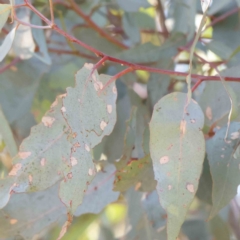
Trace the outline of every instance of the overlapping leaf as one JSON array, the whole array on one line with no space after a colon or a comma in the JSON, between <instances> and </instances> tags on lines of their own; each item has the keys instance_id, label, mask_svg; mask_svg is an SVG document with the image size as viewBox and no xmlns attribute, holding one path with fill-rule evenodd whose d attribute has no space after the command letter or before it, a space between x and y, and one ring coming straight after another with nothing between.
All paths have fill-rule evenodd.
<instances>
[{"instance_id":1,"label":"overlapping leaf","mask_svg":"<svg viewBox=\"0 0 240 240\"><path fill-rule=\"evenodd\" d=\"M240 182L240 157L237 153L240 142L240 123L235 122L230 125L229 131L226 127L219 129L216 133L211 139L207 141L207 156L209 161L210 169L213 181L212 200L213 206L210 214L210 218L214 217L223 207L227 205L232 198L236 195L237 189ZM228 137L229 138L225 139L226 131L228 131Z\"/></svg>"},{"instance_id":2,"label":"overlapping leaf","mask_svg":"<svg viewBox=\"0 0 240 240\"><path fill-rule=\"evenodd\" d=\"M187 106L187 94L181 93L173 93L164 97L155 105L152 118L150 124L150 151L153 162L154 174L157 181L157 189L160 199L161 204L167 213L167 226L168 240L175 240L180 230L181 226L184 221L187 211L196 193L204 159L205 149L205 144L203 135L201 131L204 121L203 113L197 103L192 100Z\"/></svg>"},{"instance_id":3,"label":"overlapping leaf","mask_svg":"<svg viewBox=\"0 0 240 240\"><path fill-rule=\"evenodd\" d=\"M119 192L115 192L111 189L113 189L113 185L115 169L114 165L110 164L106 164L108 165L102 167L102 168L96 175L96 176L92 182L89 186L85 196L84 197L82 204L79 206L74 214L74 216L79 216L86 213L92 213L96 214L100 213L103 209L105 207L109 204L117 200L119 196Z\"/></svg>"},{"instance_id":4,"label":"overlapping leaf","mask_svg":"<svg viewBox=\"0 0 240 240\"><path fill-rule=\"evenodd\" d=\"M151 191L155 189L156 185L156 183L153 176L153 169L152 162L149 155L141 159L135 160L130 161L127 165L120 169L116 172L116 178L114 184L115 185L114 190L119 191L125 191L129 189L130 187L135 186L135 188L141 191Z\"/></svg>"},{"instance_id":5,"label":"overlapping leaf","mask_svg":"<svg viewBox=\"0 0 240 240\"><path fill-rule=\"evenodd\" d=\"M33 128L30 136L24 140L20 147L20 151L14 160L14 166L9 174L9 178L4 179L8 184L0 183L0 187L5 190L3 196L0 206L4 206L7 202L10 192L24 192L39 191L50 187L61 179L59 194L61 199L70 211L74 212L82 200L83 196L88 184L95 175L95 168L92 160L91 149L99 143L105 135L110 134L114 126L116 119L115 103L117 94L115 85L111 84L102 92L100 92L104 85L111 77L103 75L99 76L96 71L91 74L93 65L87 63L76 75L76 87L67 89L67 94L58 97L47 114L42 119L43 122ZM7 189L6 185L10 186Z\"/></svg>"}]
</instances>

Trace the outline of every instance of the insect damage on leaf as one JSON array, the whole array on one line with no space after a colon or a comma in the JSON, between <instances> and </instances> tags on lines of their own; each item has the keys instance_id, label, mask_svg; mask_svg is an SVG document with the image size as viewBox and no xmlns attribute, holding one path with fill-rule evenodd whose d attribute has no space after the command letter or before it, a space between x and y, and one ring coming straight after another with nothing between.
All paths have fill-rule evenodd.
<instances>
[{"instance_id":1,"label":"insect damage on leaf","mask_svg":"<svg viewBox=\"0 0 240 240\"><path fill-rule=\"evenodd\" d=\"M99 95L95 89L97 84L101 90L111 77L106 75L98 75L97 71L92 72L93 68L93 64L88 64L76 73L76 83L75 87L67 89L67 93L60 96L57 99L52 105L50 110L43 117L41 123L32 128L30 136L23 141L20 147L20 151L13 161L13 167L9 174L10 181L9 186L15 192L19 193L43 190L50 187L60 180L59 197L72 214L82 201L84 195L89 184L95 175L96 171L93 161L91 150L96 145L101 142L103 137L110 134L116 122L116 88L113 82ZM10 195L10 190L5 192ZM14 182L14 186L11 182Z\"/></svg>"}]
</instances>

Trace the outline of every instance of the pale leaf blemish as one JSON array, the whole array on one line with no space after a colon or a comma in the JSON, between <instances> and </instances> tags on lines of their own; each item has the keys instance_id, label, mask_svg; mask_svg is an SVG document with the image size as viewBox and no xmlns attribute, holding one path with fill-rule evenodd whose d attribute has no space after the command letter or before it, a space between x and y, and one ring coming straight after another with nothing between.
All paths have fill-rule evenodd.
<instances>
[{"instance_id":1,"label":"pale leaf blemish","mask_svg":"<svg viewBox=\"0 0 240 240\"><path fill-rule=\"evenodd\" d=\"M90 152L90 148L86 143L85 145L85 149L89 152Z\"/></svg>"},{"instance_id":2,"label":"pale leaf blemish","mask_svg":"<svg viewBox=\"0 0 240 240\"><path fill-rule=\"evenodd\" d=\"M10 219L10 224L13 225L17 223L19 221L16 219Z\"/></svg>"},{"instance_id":3,"label":"pale leaf blemish","mask_svg":"<svg viewBox=\"0 0 240 240\"><path fill-rule=\"evenodd\" d=\"M186 187L189 192L194 193L194 185L192 184L187 184L187 186Z\"/></svg>"},{"instance_id":4,"label":"pale leaf blemish","mask_svg":"<svg viewBox=\"0 0 240 240\"><path fill-rule=\"evenodd\" d=\"M186 130L186 124L187 124L186 120L181 120L180 129L181 134L185 134Z\"/></svg>"},{"instance_id":5,"label":"pale leaf blemish","mask_svg":"<svg viewBox=\"0 0 240 240\"><path fill-rule=\"evenodd\" d=\"M190 123L195 123L197 121L194 119L189 120L192 122Z\"/></svg>"},{"instance_id":6,"label":"pale leaf blemish","mask_svg":"<svg viewBox=\"0 0 240 240\"><path fill-rule=\"evenodd\" d=\"M224 155L222 153L221 158L224 158Z\"/></svg>"},{"instance_id":7,"label":"pale leaf blemish","mask_svg":"<svg viewBox=\"0 0 240 240\"><path fill-rule=\"evenodd\" d=\"M101 130L103 131L107 125L108 124L104 121L101 121L100 126Z\"/></svg>"},{"instance_id":8,"label":"pale leaf blemish","mask_svg":"<svg viewBox=\"0 0 240 240\"><path fill-rule=\"evenodd\" d=\"M42 124L43 122L44 126L49 127L51 127L55 120L55 118L47 116L44 116L42 119Z\"/></svg>"},{"instance_id":9,"label":"pale leaf blemish","mask_svg":"<svg viewBox=\"0 0 240 240\"><path fill-rule=\"evenodd\" d=\"M28 178L30 185L32 183L33 179L32 175L29 175Z\"/></svg>"},{"instance_id":10,"label":"pale leaf blemish","mask_svg":"<svg viewBox=\"0 0 240 240\"><path fill-rule=\"evenodd\" d=\"M240 134L239 132L234 132L232 133L231 134L231 139L234 140L239 138Z\"/></svg>"},{"instance_id":11,"label":"pale leaf blemish","mask_svg":"<svg viewBox=\"0 0 240 240\"><path fill-rule=\"evenodd\" d=\"M45 166L46 162L46 159L44 158L42 158L40 164L41 162L41 166Z\"/></svg>"},{"instance_id":12,"label":"pale leaf blemish","mask_svg":"<svg viewBox=\"0 0 240 240\"><path fill-rule=\"evenodd\" d=\"M62 107L61 110L63 113L66 112L66 108L64 107Z\"/></svg>"},{"instance_id":13,"label":"pale leaf blemish","mask_svg":"<svg viewBox=\"0 0 240 240\"><path fill-rule=\"evenodd\" d=\"M95 82L94 83L94 87L97 92L100 88L101 91L103 88L103 83L99 81L98 82L95 75L93 75L94 80Z\"/></svg>"},{"instance_id":14,"label":"pale leaf blemish","mask_svg":"<svg viewBox=\"0 0 240 240\"><path fill-rule=\"evenodd\" d=\"M168 185L168 190L171 190L172 188L172 186L170 185Z\"/></svg>"},{"instance_id":15,"label":"pale leaf blemish","mask_svg":"<svg viewBox=\"0 0 240 240\"><path fill-rule=\"evenodd\" d=\"M72 172L71 172L67 174L67 178L70 179L72 179L73 175L72 176Z\"/></svg>"},{"instance_id":16,"label":"pale leaf blemish","mask_svg":"<svg viewBox=\"0 0 240 240\"><path fill-rule=\"evenodd\" d=\"M107 110L110 115L112 112L112 105L107 105Z\"/></svg>"},{"instance_id":17,"label":"pale leaf blemish","mask_svg":"<svg viewBox=\"0 0 240 240\"><path fill-rule=\"evenodd\" d=\"M21 159L23 160L30 156L31 154L31 152L19 152L18 154Z\"/></svg>"},{"instance_id":18,"label":"pale leaf blemish","mask_svg":"<svg viewBox=\"0 0 240 240\"><path fill-rule=\"evenodd\" d=\"M143 183L139 182L135 185L135 191L138 191L140 188L142 184Z\"/></svg>"},{"instance_id":19,"label":"pale leaf blemish","mask_svg":"<svg viewBox=\"0 0 240 240\"><path fill-rule=\"evenodd\" d=\"M212 109L208 106L206 109L206 115L209 120L212 120Z\"/></svg>"},{"instance_id":20,"label":"pale leaf blemish","mask_svg":"<svg viewBox=\"0 0 240 240\"><path fill-rule=\"evenodd\" d=\"M162 157L161 157L159 161L160 161L160 164L165 164L169 162L169 157L168 156L164 156Z\"/></svg>"},{"instance_id":21,"label":"pale leaf blemish","mask_svg":"<svg viewBox=\"0 0 240 240\"><path fill-rule=\"evenodd\" d=\"M12 169L9 173L8 175L10 176L14 176L18 174L16 173L22 168L22 164L20 163L16 163L18 164L13 165Z\"/></svg>"},{"instance_id":22,"label":"pale leaf blemish","mask_svg":"<svg viewBox=\"0 0 240 240\"><path fill-rule=\"evenodd\" d=\"M85 62L84 67L90 70L92 70L93 66L93 64L91 63L86 63Z\"/></svg>"},{"instance_id":23,"label":"pale leaf blemish","mask_svg":"<svg viewBox=\"0 0 240 240\"><path fill-rule=\"evenodd\" d=\"M240 163L239 165L239 171L240 169Z\"/></svg>"},{"instance_id":24,"label":"pale leaf blemish","mask_svg":"<svg viewBox=\"0 0 240 240\"><path fill-rule=\"evenodd\" d=\"M113 86L112 90L115 95L117 93L117 89L116 86Z\"/></svg>"},{"instance_id":25,"label":"pale leaf blemish","mask_svg":"<svg viewBox=\"0 0 240 240\"><path fill-rule=\"evenodd\" d=\"M222 148L222 151L226 150L224 149L226 148Z\"/></svg>"},{"instance_id":26,"label":"pale leaf blemish","mask_svg":"<svg viewBox=\"0 0 240 240\"><path fill-rule=\"evenodd\" d=\"M90 168L88 171L88 175L91 176L95 174L95 170Z\"/></svg>"},{"instance_id":27,"label":"pale leaf blemish","mask_svg":"<svg viewBox=\"0 0 240 240\"><path fill-rule=\"evenodd\" d=\"M73 166L77 165L78 162L76 158L75 157L71 157L71 165Z\"/></svg>"}]
</instances>

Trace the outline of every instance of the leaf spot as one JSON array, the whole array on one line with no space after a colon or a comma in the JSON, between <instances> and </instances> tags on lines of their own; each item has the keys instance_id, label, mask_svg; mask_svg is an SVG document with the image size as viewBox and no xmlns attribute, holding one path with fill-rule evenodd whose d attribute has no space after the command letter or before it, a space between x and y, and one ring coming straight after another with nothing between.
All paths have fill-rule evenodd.
<instances>
[{"instance_id":1,"label":"leaf spot","mask_svg":"<svg viewBox=\"0 0 240 240\"><path fill-rule=\"evenodd\" d=\"M67 178L70 179L72 179L72 172L71 172L67 174Z\"/></svg>"},{"instance_id":2,"label":"leaf spot","mask_svg":"<svg viewBox=\"0 0 240 240\"><path fill-rule=\"evenodd\" d=\"M17 223L19 221L16 219L10 219L10 224L13 225Z\"/></svg>"},{"instance_id":3,"label":"leaf spot","mask_svg":"<svg viewBox=\"0 0 240 240\"><path fill-rule=\"evenodd\" d=\"M104 130L107 125L107 123L105 121L101 121L100 126L101 130Z\"/></svg>"},{"instance_id":4,"label":"leaf spot","mask_svg":"<svg viewBox=\"0 0 240 240\"><path fill-rule=\"evenodd\" d=\"M209 120L212 120L212 109L208 106L206 109L206 115Z\"/></svg>"},{"instance_id":5,"label":"leaf spot","mask_svg":"<svg viewBox=\"0 0 240 240\"><path fill-rule=\"evenodd\" d=\"M194 119L189 120L192 122L190 123L195 123L197 121Z\"/></svg>"},{"instance_id":6,"label":"leaf spot","mask_svg":"<svg viewBox=\"0 0 240 240\"><path fill-rule=\"evenodd\" d=\"M117 90L116 86L113 86L112 90L114 94L117 94Z\"/></svg>"},{"instance_id":7,"label":"leaf spot","mask_svg":"<svg viewBox=\"0 0 240 240\"><path fill-rule=\"evenodd\" d=\"M135 191L138 191L140 188L142 184L141 182L138 182L135 187Z\"/></svg>"},{"instance_id":8,"label":"leaf spot","mask_svg":"<svg viewBox=\"0 0 240 240\"><path fill-rule=\"evenodd\" d=\"M192 193L194 193L194 185L192 184L187 184L187 186L186 186L188 191Z\"/></svg>"},{"instance_id":9,"label":"leaf spot","mask_svg":"<svg viewBox=\"0 0 240 240\"><path fill-rule=\"evenodd\" d=\"M20 169L22 168L22 164L20 163L16 163L18 164L13 165L13 167L11 171L10 171L8 175L11 176L15 176Z\"/></svg>"},{"instance_id":10,"label":"leaf spot","mask_svg":"<svg viewBox=\"0 0 240 240\"><path fill-rule=\"evenodd\" d=\"M31 154L31 152L19 152L18 154L21 159L23 160L30 156Z\"/></svg>"},{"instance_id":11,"label":"leaf spot","mask_svg":"<svg viewBox=\"0 0 240 240\"><path fill-rule=\"evenodd\" d=\"M32 175L29 175L28 178L30 185L32 183L33 179Z\"/></svg>"},{"instance_id":12,"label":"leaf spot","mask_svg":"<svg viewBox=\"0 0 240 240\"><path fill-rule=\"evenodd\" d=\"M46 162L46 160L47 159L43 158L41 160L41 166L45 166Z\"/></svg>"},{"instance_id":13,"label":"leaf spot","mask_svg":"<svg viewBox=\"0 0 240 240\"><path fill-rule=\"evenodd\" d=\"M90 148L86 143L85 145L85 149L89 152L90 152Z\"/></svg>"},{"instance_id":14,"label":"leaf spot","mask_svg":"<svg viewBox=\"0 0 240 240\"><path fill-rule=\"evenodd\" d=\"M75 157L71 157L71 165L73 166L77 165L78 162L76 158Z\"/></svg>"},{"instance_id":15,"label":"leaf spot","mask_svg":"<svg viewBox=\"0 0 240 240\"><path fill-rule=\"evenodd\" d=\"M224 155L222 153L221 158L224 158Z\"/></svg>"},{"instance_id":16,"label":"leaf spot","mask_svg":"<svg viewBox=\"0 0 240 240\"><path fill-rule=\"evenodd\" d=\"M49 127L51 127L55 120L55 118L47 116L44 116L42 119L42 124L43 122L44 126Z\"/></svg>"},{"instance_id":17,"label":"leaf spot","mask_svg":"<svg viewBox=\"0 0 240 240\"><path fill-rule=\"evenodd\" d=\"M240 134L239 132L234 132L232 133L231 134L231 139L234 140L239 138Z\"/></svg>"},{"instance_id":18,"label":"leaf spot","mask_svg":"<svg viewBox=\"0 0 240 240\"><path fill-rule=\"evenodd\" d=\"M94 169L91 169L91 167L88 171L88 175L91 176L95 174L95 173Z\"/></svg>"},{"instance_id":19,"label":"leaf spot","mask_svg":"<svg viewBox=\"0 0 240 240\"><path fill-rule=\"evenodd\" d=\"M62 112L66 112L66 108L64 107L62 107L61 110Z\"/></svg>"},{"instance_id":20,"label":"leaf spot","mask_svg":"<svg viewBox=\"0 0 240 240\"><path fill-rule=\"evenodd\" d=\"M168 185L168 190L171 190L172 189L172 185Z\"/></svg>"},{"instance_id":21,"label":"leaf spot","mask_svg":"<svg viewBox=\"0 0 240 240\"><path fill-rule=\"evenodd\" d=\"M112 112L112 105L107 105L107 110L110 115Z\"/></svg>"},{"instance_id":22,"label":"leaf spot","mask_svg":"<svg viewBox=\"0 0 240 240\"><path fill-rule=\"evenodd\" d=\"M169 162L169 157L168 156L164 156L160 158L160 164L165 164Z\"/></svg>"},{"instance_id":23,"label":"leaf spot","mask_svg":"<svg viewBox=\"0 0 240 240\"><path fill-rule=\"evenodd\" d=\"M86 63L85 62L84 67L90 70L92 70L93 66L93 64L91 63Z\"/></svg>"}]
</instances>

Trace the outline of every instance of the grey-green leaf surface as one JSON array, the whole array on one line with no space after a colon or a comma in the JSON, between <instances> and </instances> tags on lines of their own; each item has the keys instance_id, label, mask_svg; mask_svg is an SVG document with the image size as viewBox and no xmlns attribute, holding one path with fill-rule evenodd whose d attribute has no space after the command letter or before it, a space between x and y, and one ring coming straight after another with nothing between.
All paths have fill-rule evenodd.
<instances>
[{"instance_id":1,"label":"grey-green leaf surface","mask_svg":"<svg viewBox=\"0 0 240 240\"><path fill-rule=\"evenodd\" d=\"M96 176L93 180L89 186L83 199L83 200L82 204L78 207L74 214L74 216L79 216L86 213L92 213L97 214L101 212L107 205L117 200L119 196L119 192L112 191L113 187L115 168L113 164L108 164L105 166L103 166L99 172L97 172Z\"/></svg>"},{"instance_id":2,"label":"grey-green leaf surface","mask_svg":"<svg viewBox=\"0 0 240 240\"><path fill-rule=\"evenodd\" d=\"M0 135L6 146L9 153L10 153L11 157L14 157L17 153L17 148L16 143L13 136L12 131L5 116L4 115L0 106Z\"/></svg>"},{"instance_id":3,"label":"grey-green leaf surface","mask_svg":"<svg viewBox=\"0 0 240 240\"><path fill-rule=\"evenodd\" d=\"M204 117L201 109L197 103L192 99L187 106L187 94L183 93L171 93L162 98L155 106L150 124L150 152L153 162L154 174L157 181L157 190L161 204L167 213L167 228L168 240L175 240L179 233L181 226L184 221L188 209L193 199L198 187L198 183L202 169L205 152L205 144L203 135L201 130L204 123Z\"/></svg>"},{"instance_id":4,"label":"grey-green leaf surface","mask_svg":"<svg viewBox=\"0 0 240 240\"><path fill-rule=\"evenodd\" d=\"M11 5L9 4L0 4L0 33L7 20L11 9Z\"/></svg>"},{"instance_id":5,"label":"grey-green leaf surface","mask_svg":"<svg viewBox=\"0 0 240 240\"><path fill-rule=\"evenodd\" d=\"M32 28L32 34L34 39L38 45L39 47L40 54L36 53L34 53L34 57L35 56L45 63L49 65L51 65L52 61L48 53L48 50L46 40L43 29ZM41 19L35 15L34 15L31 20L32 24L34 24L39 26L43 23L41 23Z\"/></svg>"},{"instance_id":6,"label":"grey-green leaf surface","mask_svg":"<svg viewBox=\"0 0 240 240\"><path fill-rule=\"evenodd\" d=\"M44 190L61 180L59 194L62 201L68 207L69 211L74 212L82 200L88 184L93 178L96 172L95 167L92 160L91 149L99 143L105 135L110 134L116 121L115 103L117 95L116 88L114 83L110 85L101 93L100 92L104 85L110 78L110 76L102 75L99 76L96 71L92 73L93 64L87 64L76 74L76 87L67 89L67 94L59 96L56 101L52 104L51 108L43 118L41 123L33 128L29 137L22 142L18 155L14 158L14 165L7 179L13 179L8 183L9 189L18 193ZM6 204L7 195L11 192L2 186L6 193L0 206Z\"/></svg>"},{"instance_id":7,"label":"grey-green leaf surface","mask_svg":"<svg viewBox=\"0 0 240 240\"><path fill-rule=\"evenodd\" d=\"M58 188L56 185L46 190L41 192L32 193L14 194L11 199L7 206L0 211L0 239L4 238L12 237L15 239L20 236L27 240L33 239L33 237L42 231L48 228L55 223L60 219L66 219L66 209L64 205L58 197Z\"/></svg>"},{"instance_id":8,"label":"grey-green leaf surface","mask_svg":"<svg viewBox=\"0 0 240 240\"><path fill-rule=\"evenodd\" d=\"M14 27L7 35L3 41L0 47L0 62L4 59L10 50L12 46L15 36L16 31L16 27Z\"/></svg>"},{"instance_id":9,"label":"grey-green leaf surface","mask_svg":"<svg viewBox=\"0 0 240 240\"><path fill-rule=\"evenodd\" d=\"M208 140L206 144L207 156L209 161L210 169L213 181L212 200L213 205L210 214L210 218L214 217L223 207L227 205L230 201L236 194L238 186L240 182L240 160L239 155L233 155L237 149L240 142L240 123L235 122L230 125L228 130L226 126L218 130L212 138ZM228 137L226 140L225 137L226 131L228 131Z\"/></svg>"},{"instance_id":10,"label":"grey-green leaf surface","mask_svg":"<svg viewBox=\"0 0 240 240\"><path fill-rule=\"evenodd\" d=\"M177 47L185 44L185 39L186 39L184 35L179 33L173 33L170 38L160 46L153 45L153 44L149 42L135 47L117 54L116 57L117 57L124 60L136 63L144 63L155 62L159 61L166 62L166 59L172 58L177 52Z\"/></svg>"},{"instance_id":11,"label":"grey-green leaf surface","mask_svg":"<svg viewBox=\"0 0 240 240\"><path fill-rule=\"evenodd\" d=\"M147 0L129 0L127 1L117 0L118 5L125 11L128 12L137 12L141 6L142 7L145 8L150 6L150 5Z\"/></svg>"}]
</instances>

